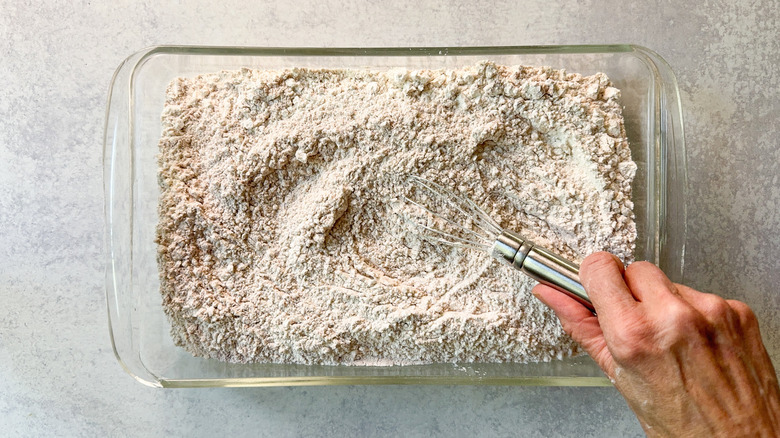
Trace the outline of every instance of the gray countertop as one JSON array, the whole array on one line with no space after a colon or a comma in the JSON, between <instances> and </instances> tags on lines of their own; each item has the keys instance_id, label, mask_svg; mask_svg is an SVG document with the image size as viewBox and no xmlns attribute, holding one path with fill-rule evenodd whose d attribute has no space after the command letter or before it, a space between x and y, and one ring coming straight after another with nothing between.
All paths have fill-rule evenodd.
<instances>
[{"instance_id":1,"label":"gray countertop","mask_svg":"<svg viewBox=\"0 0 780 438\"><path fill-rule=\"evenodd\" d=\"M757 312L770 350L780 351L780 295L772 292L780 282L780 251L780 73L780 6L773 0L746 2L714 0L696 8L684 2L646 1L629 6L623 1L418 1L262 1L250 7L244 1L142 2L120 1L27 2L0 0L0 177L0 382L0 430L9 435L122 436L236 435L287 436L642 436L641 428L618 393L611 388L377 386L178 390L149 389L133 380L114 359L108 333L104 293L102 135L107 87L114 69L129 53L154 44L277 46L429 46L630 43L646 46L663 55L678 75L684 111L689 171L689 206L686 283L694 287L747 301Z\"/></svg>"}]
</instances>

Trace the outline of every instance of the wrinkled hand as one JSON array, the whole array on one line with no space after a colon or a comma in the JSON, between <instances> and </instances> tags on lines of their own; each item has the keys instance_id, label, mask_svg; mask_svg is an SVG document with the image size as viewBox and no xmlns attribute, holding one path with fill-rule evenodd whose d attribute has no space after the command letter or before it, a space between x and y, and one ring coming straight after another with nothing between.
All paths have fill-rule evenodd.
<instances>
[{"instance_id":1,"label":"wrinkled hand","mask_svg":"<svg viewBox=\"0 0 780 438\"><path fill-rule=\"evenodd\" d=\"M567 296L542 284L535 287L532 293L555 311L564 328L594 359L624 396L649 436L780 436L780 391L775 371L761 340L757 320L747 304L696 291L683 285L672 283L660 269L648 262L636 262L625 268L617 258L607 253L596 253L586 258L580 268L580 278L597 311L598 317Z\"/></svg>"}]
</instances>

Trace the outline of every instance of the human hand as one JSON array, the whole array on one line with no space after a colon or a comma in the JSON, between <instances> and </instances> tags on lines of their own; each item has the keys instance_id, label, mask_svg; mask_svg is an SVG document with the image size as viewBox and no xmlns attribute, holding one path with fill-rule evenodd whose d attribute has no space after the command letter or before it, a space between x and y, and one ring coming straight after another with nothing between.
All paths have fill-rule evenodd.
<instances>
[{"instance_id":1,"label":"human hand","mask_svg":"<svg viewBox=\"0 0 780 438\"><path fill-rule=\"evenodd\" d=\"M534 295L554 310L564 328L598 364L625 398L648 436L780 436L780 391L776 373L762 342L757 321L751 309L744 303L697 291L681 284L672 283L660 269L648 262L636 262L625 268L615 256L602 252L586 257L580 268L580 278L594 305L597 316L573 299L547 286L539 285L533 289Z\"/></svg>"}]
</instances>

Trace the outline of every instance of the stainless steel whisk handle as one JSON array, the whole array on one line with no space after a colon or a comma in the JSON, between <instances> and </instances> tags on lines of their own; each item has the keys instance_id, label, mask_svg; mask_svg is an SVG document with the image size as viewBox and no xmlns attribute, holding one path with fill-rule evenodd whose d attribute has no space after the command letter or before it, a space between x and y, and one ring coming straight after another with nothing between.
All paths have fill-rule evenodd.
<instances>
[{"instance_id":1,"label":"stainless steel whisk handle","mask_svg":"<svg viewBox=\"0 0 780 438\"><path fill-rule=\"evenodd\" d=\"M578 265L542 247L538 246L516 234L509 231L504 231L498 237L494 243L491 254L495 258L514 267L539 282L552 287L572 297L593 312L594 308L585 290L580 281Z\"/></svg>"}]
</instances>

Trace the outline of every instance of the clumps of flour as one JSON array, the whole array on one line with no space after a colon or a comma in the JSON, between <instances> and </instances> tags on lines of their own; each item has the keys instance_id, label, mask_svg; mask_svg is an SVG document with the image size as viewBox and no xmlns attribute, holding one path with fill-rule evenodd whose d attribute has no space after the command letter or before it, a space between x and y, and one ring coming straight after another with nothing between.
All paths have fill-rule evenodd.
<instances>
[{"instance_id":1,"label":"clumps of flour","mask_svg":"<svg viewBox=\"0 0 780 438\"><path fill-rule=\"evenodd\" d=\"M440 247L421 239L395 212L394 206L407 189L393 175L416 174L470 197L503 226L576 261L597 250L609 250L625 260L631 259L636 236L630 185L637 167L631 160L616 90L603 73L585 77L550 68L510 67L486 62L451 70L390 71L291 69L282 71L240 70L176 79L168 87L159 157L160 217L157 235L163 308L171 320L174 342L196 355L232 362L267 362L313 364L402 364L440 362L513 362L546 361L580 353L579 347L564 333L554 315L529 293L534 281L477 251Z\"/></svg>"}]
</instances>

